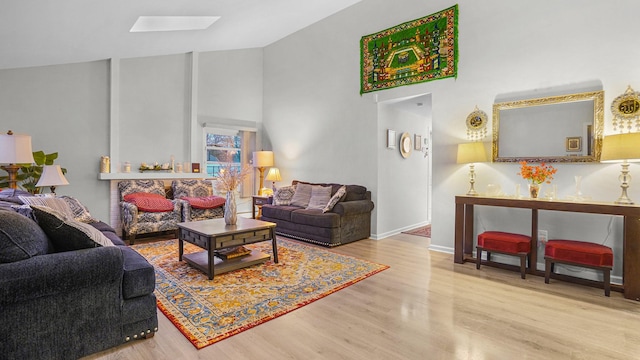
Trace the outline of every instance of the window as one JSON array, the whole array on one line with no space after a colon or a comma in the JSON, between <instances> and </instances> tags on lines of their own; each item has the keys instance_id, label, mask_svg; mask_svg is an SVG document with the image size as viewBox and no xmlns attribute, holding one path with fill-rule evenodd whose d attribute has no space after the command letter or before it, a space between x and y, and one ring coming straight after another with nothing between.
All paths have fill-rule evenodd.
<instances>
[{"instance_id":1,"label":"window","mask_svg":"<svg viewBox=\"0 0 640 360\"><path fill-rule=\"evenodd\" d=\"M241 168L242 150L242 138L238 135L228 135L206 132L206 172L211 177L217 177L221 166L227 163L232 163L236 167Z\"/></svg>"},{"instance_id":2,"label":"window","mask_svg":"<svg viewBox=\"0 0 640 360\"><path fill-rule=\"evenodd\" d=\"M222 166L230 163L239 169L244 166L250 165L252 153L255 149L256 135L255 129L251 129L241 128L237 129L204 127L204 149L205 169L207 176L213 178L217 177ZM240 197L248 197L253 193L255 180L254 175L247 177L239 189L240 193Z\"/></svg>"}]
</instances>

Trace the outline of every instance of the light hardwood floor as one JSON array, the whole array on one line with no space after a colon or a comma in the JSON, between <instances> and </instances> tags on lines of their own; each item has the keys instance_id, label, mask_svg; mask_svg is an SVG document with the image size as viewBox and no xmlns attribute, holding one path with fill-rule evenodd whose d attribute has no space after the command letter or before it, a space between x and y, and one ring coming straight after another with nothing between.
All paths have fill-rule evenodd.
<instances>
[{"instance_id":1,"label":"light hardwood floor","mask_svg":"<svg viewBox=\"0 0 640 360\"><path fill-rule=\"evenodd\" d=\"M477 271L474 264L454 264L452 255L429 251L427 238L401 234L380 241L366 240L337 247L333 251L389 265L391 268L297 310L200 350L196 350L172 324L158 311L159 331L154 338L135 341L89 357L89 359L348 359L640 359L640 302L625 300L620 292L612 292L610 298L604 297L603 290L551 280L551 284L545 286L543 277L527 276L526 280L520 279L519 273L484 266Z\"/></svg>"}]
</instances>

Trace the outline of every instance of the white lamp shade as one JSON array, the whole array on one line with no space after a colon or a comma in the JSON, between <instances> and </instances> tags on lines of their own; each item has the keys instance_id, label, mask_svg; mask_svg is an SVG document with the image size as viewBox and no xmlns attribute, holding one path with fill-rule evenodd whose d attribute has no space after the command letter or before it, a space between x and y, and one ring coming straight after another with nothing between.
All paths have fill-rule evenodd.
<instances>
[{"instance_id":1,"label":"white lamp shade","mask_svg":"<svg viewBox=\"0 0 640 360\"><path fill-rule=\"evenodd\" d=\"M29 135L13 134L0 134L0 164L29 164L34 162L31 144L31 138Z\"/></svg>"},{"instance_id":2,"label":"white lamp shade","mask_svg":"<svg viewBox=\"0 0 640 360\"><path fill-rule=\"evenodd\" d=\"M619 160L636 161L640 161L640 133L624 133L604 137L603 141L601 157L601 162L607 162Z\"/></svg>"},{"instance_id":3,"label":"white lamp shade","mask_svg":"<svg viewBox=\"0 0 640 360\"><path fill-rule=\"evenodd\" d=\"M43 172L37 184L36 185L37 187L52 186L68 185L69 183L63 174L60 165L45 165L43 168Z\"/></svg>"},{"instance_id":4,"label":"white lamp shade","mask_svg":"<svg viewBox=\"0 0 640 360\"><path fill-rule=\"evenodd\" d=\"M272 151L255 151L257 152L253 152L253 166L256 167L270 167L274 165L274 155Z\"/></svg>"},{"instance_id":5,"label":"white lamp shade","mask_svg":"<svg viewBox=\"0 0 640 360\"><path fill-rule=\"evenodd\" d=\"M487 162L488 158L484 143L482 142L474 142L470 143L463 143L458 145L457 156L457 163L461 164L470 163L483 162Z\"/></svg>"},{"instance_id":6,"label":"white lamp shade","mask_svg":"<svg viewBox=\"0 0 640 360\"><path fill-rule=\"evenodd\" d=\"M278 168L273 167L271 168L270 168L265 178L265 180L270 181L275 181L273 182L281 181L281 176Z\"/></svg>"}]
</instances>

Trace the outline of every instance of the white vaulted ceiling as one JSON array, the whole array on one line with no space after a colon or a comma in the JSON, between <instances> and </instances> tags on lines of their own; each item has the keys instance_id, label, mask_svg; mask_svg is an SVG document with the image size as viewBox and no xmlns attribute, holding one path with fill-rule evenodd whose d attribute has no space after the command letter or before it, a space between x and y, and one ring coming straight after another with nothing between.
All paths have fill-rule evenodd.
<instances>
[{"instance_id":1,"label":"white vaulted ceiling","mask_svg":"<svg viewBox=\"0 0 640 360\"><path fill-rule=\"evenodd\" d=\"M0 6L0 69L91 61L112 58L125 58L182 53L263 47L352 5L361 0L139 0L5 0ZM197 16L222 16L219 20L206 30L140 33L128 32L139 16Z\"/></svg>"}]
</instances>

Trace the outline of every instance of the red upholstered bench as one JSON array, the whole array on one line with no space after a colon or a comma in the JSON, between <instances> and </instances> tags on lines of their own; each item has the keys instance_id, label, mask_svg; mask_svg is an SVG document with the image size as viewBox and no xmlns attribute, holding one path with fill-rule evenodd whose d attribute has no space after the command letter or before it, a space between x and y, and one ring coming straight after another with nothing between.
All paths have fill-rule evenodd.
<instances>
[{"instance_id":1,"label":"red upholstered bench","mask_svg":"<svg viewBox=\"0 0 640 360\"><path fill-rule=\"evenodd\" d=\"M549 240L545 247L545 283L549 284L549 279L554 270L554 263L560 263L584 267L591 268L603 271L603 283L605 296L610 296L610 272L613 266L613 253L611 248L600 244L571 240Z\"/></svg>"},{"instance_id":2,"label":"red upholstered bench","mask_svg":"<svg viewBox=\"0 0 640 360\"><path fill-rule=\"evenodd\" d=\"M494 231L487 231L478 235L476 261L476 268L480 270L482 251L487 251L487 261L490 261L491 252L493 252L521 257L520 258L520 264L521 278L525 280L526 264L526 259L530 253L531 247L531 237L524 235L504 232Z\"/></svg>"}]
</instances>

